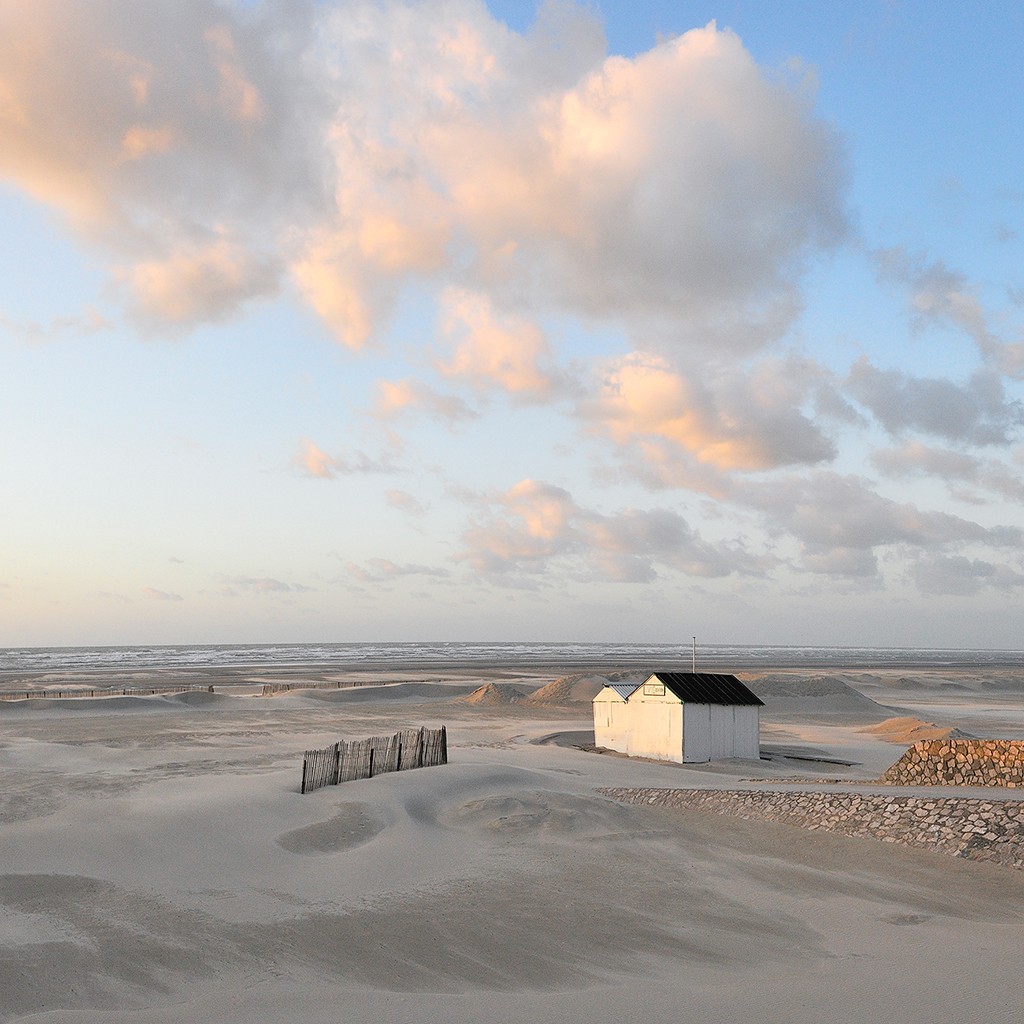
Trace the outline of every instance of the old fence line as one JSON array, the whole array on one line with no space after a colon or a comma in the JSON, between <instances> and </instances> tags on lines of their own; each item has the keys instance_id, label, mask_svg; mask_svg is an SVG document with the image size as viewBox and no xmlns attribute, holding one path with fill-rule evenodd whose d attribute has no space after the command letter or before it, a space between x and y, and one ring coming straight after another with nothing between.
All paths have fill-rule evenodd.
<instances>
[{"instance_id":1,"label":"old fence line","mask_svg":"<svg viewBox=\"0 0 1024 1024\"><path fill-rule=\"evenodd\" d=\"M389 736L374 737L356 741L340 741L328 747L304 752L301 790L303 794L322 787L393 772L448 763L446 726L435 729L424 728L403 730Z\"/></svg>"},{"instance_id":2,"label":"old fence line","mask_svg":"<svg viewBox=\"0 0 1024 1024\"><path fill-rule=\"evenodd\" d=\"M0 700L59 699L93 697L167 695L191 692L214 692L214 686L203 684L179 684L173 685L149 687L95 688L74 688L0 691Z\"/></svg>"},{"instance_id":3,"label":"old fence line","mask_svg":"<svg viewBox=\"0 0 1024 1024\"><path fill-rule=\"evenodd\" d=\"M313 689L346 689L367 686L376 686L376 687L397 685L401 680L395 681L381 682L377 680L360 680L346 681L316 681L285 683L268 683L263 685L261 695L265 697L298 690Z\"/></svg>"}]
</instances>

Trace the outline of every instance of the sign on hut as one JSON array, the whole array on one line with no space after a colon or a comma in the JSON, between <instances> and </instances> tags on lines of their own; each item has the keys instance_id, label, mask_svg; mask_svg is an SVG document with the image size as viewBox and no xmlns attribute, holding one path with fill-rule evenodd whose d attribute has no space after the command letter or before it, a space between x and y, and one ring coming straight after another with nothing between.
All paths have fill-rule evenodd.
<instances>
[{"instance_id":1,"label":"sign on hut","mask_svg":"<svg viewBox=\"0 0 1024 1024\"><path fill-rule=\"evenodd\" d=\"M733 675L663 671L652 674L642 683L609 683L593 699L596 746L632 755L685 763L697 763L728 758L759 759L759 715L763 702Z\"/></svg>"}]
</instances>

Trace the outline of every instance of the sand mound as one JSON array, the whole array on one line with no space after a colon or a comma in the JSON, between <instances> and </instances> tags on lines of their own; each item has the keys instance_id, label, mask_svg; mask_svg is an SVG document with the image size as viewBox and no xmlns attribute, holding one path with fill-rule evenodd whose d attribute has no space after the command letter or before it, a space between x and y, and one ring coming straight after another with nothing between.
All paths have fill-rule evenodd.
<instances>
[{"instance_id":1,"label":"sand mound","mask_svg":"<svg viewBox=\"0 0 1024 1024\"><path fill-rule=\"evenodd\" d=\"M211 693L207 691L185 691L179 693L171 694L161 697L165 702L174 705L183 705L189 707L206 707L215 705L232 704L237 698L224 694Z\"/></svg>"},{"instance_id":2,"label":"sand mound","mask_svg":"<svg viewBox=\"0 0 1024 1024\"><path fill-rule=\"evenodd\" d=\"M488 706L518 704L523 698L522 693L512 684L488 683L472 691L469 695L456 698L459 703Z\"/></svg>"},{"instance_id":3,"label":"sand mound","mask_svg":"<svg viewBox=\"0 0 1024 1024\"><path fill-rule=\"evenodd\" d=\"M443 700L466 695L473 691L473 686L417 682L375 686L364 686L341 689L318 689L296 690L274 698L276 700L300 698L335 703L381 702Z\"/></svg>"},{"instance_id":4,"label":"sand mound","mask_svg":"<svg viewBox=\"0 0 1024 1024\"><path fill-rule=\"evenodd\" d=\"M634 814L625 813L607 801L551 792L527 792L513 795L495 795L467 802L443 811L438 820L447 826L474 831L482 829L491 834L511 838L517 836L527 837L539 833L568 838L577 841L584 838L635 836L647 823Z\"/></svg>"},{"instance_id":5,"label":"sand mound","mask_svg":"<svg viewBox=\"0 0 1024 1024\"><path fill-rule=\"evenodd\" d=\"M839 678L832 676L767 675L751 679L747 683L748 687L765 702L767 713L780 712L813 715L847 715L856 714L881 718L891 718L891 710L864 695Z\"/></svg>"},{"instance_id":6,"label":"sand mound","mask_svg":"<svg viewBox=\"0 0 1024 1024\"><path fill-rule=\"evenodd\" d=\"M384 829L385 823L378 812L366 803L350 802L342 805L341 812L333 818L279 835L276 840L279 845L290 852L304 855L327 854L352 849L369 841Z\"/></svg>"},{"instance_id":7,"label":"sand mound","mask_svg":"<svg viewBox=\"0 0 1024 1024\"><path fill-rule=\"evenodd\" d=\"M610 680L605 676L588 674L572 674L560 677L552 682L541 687L525 698L524 703L535 705L551 705L560 706L591 702L596 695Z\"/></svg>"},{"instance_id":8,"label":"sand mound","mask_svg":"<svg viewBox=\"0 0 1024 1024\"><path fill-rule=\"evenodd\" d=\"M877 724L863 728L861 732L872 733L889 742L900 744L911 744L921 740L929 740L953 738L974 738L956 728L931 723L912 717L894 717Z\"/></svg>"},{"instance_id":9,"label":"sand mound","mask_svg":"<svg viewBox=\"0 0 1024 1024\"><path fill-rule=\"evenodd\" d=\"M0 701L0 714L29 714L45 712L70 715L84 715L92 713L107 713L121 711L152 712L174 710L174 705L165 696L155 695L124 696L120 695L107 697L30 698L30 699Z\"/></svg>"}]
</instances>

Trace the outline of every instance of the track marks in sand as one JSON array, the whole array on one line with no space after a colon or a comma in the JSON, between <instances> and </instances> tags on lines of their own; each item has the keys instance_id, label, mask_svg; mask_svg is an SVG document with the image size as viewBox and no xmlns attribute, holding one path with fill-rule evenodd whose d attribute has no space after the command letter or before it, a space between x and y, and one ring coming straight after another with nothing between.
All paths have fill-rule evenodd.
<instances>
[{"instance_id":1,"label":"track marks in sand","mask_svg":"<svg viewBox=\"0 0 1024 1024\"><path fill-rule=\"evenodd\" d=\"M277 838L277 844L289 852L304 855L331 854L355 848L371 840L385 828L387 823L378 811L366 803L351 802L343 804L338 814L329 819L281 834Z\"/></svg>"},{"instance_id":2,"label":"track marks in sand","mask_svg":"<svg viewBox=\"0 0 1024 1024\"><path fill-rule=\"evenodd\" d=\"M501 794L470 801L448 808L438 816L439 823L452 828L474 831L483 830L490 834L510 838L518 836L535 838L538 834L575 841L599 838L634 838L646 829L644 820L623 805L564 793L535 791L516 794Z\"/></svg>"},{"instance_id":3,"label":"track marks in sand","mask_svg":"<svg viewBox=\"0 0 1024 1024\"><path fill-rule=\"evenodd\" d=\"M687 872L671 874L668 864L652 878L633 875L618 862L582 857L568 870L518 872L513 864L505 864L493 879L468 879L456 886L375 900L371 906L344 915L322 914L249 930L262 942L285 950L302 963L362 986L393 992L539 991L583 987L615 978L653 973L667 962L698 981L751 963L816 958L819 943L811 930L780 913L769 914L719 892L711 892Z\"/></svg>"},{"instance_id":4,"label":"track marks in sand","mask_svg":"<svg viewBox=\"0 0 1024 1024\"><path fill-rule=\"evenodd\" d=\"M165 902L91 878L69 875L7 875L0 876L0 915L15 915L34 926L35 934L10 935L0 946L0 1019L16 1019L23 1014L68 1007L114 1008L152 999L171 992L184 979L210 976L226 955L231 940L205 914L191 913L183 916Z\"/></svg>"}]
</instances>

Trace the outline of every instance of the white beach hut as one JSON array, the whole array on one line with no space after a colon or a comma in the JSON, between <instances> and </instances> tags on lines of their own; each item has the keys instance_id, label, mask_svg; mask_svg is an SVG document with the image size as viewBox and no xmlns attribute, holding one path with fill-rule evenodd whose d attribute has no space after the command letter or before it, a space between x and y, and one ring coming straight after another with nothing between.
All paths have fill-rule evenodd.
<instances>
[{"instance_id":1,"label":"white beach hut","mask_svg":"<svg viewBox=\"0 0 1024 1024\"><path fill-rule=\"evenodd\" d=\"M733 675L661 671L653 673L641 684L612 683L604 687L593 699L595 742L597 746L633 755L685 763L696 763L728 758L759 759L759 715L763 702Z\"/></svg>"}]
</instances>

